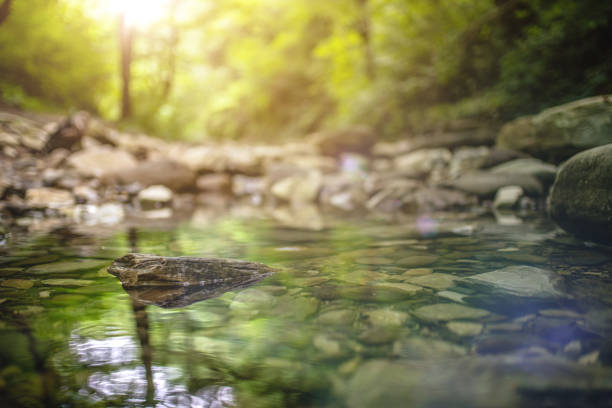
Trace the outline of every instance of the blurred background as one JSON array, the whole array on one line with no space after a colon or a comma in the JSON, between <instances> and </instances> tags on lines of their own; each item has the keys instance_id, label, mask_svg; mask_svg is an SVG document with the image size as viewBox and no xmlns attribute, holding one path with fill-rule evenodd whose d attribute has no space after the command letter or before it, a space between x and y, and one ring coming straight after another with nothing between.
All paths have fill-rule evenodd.
<instances>
[{"instance_id":1,"label":"blurred background","mask_svg":"<svg viewBox=\"0 0 612 408\"><path fill-rule=\"evenodd\" d=\"M302 137L317 130L338 128L357 123L371 126L385 139L404 137L460 120L500 122L587 96L612 92L612 29L612 2L595 0L241 0L1 0L0 5L0 101L4 106L40 111L88 110L106 119L119 122L121 127L176 140L236 140L278 141Z\"/></svg>"}]
</instances>

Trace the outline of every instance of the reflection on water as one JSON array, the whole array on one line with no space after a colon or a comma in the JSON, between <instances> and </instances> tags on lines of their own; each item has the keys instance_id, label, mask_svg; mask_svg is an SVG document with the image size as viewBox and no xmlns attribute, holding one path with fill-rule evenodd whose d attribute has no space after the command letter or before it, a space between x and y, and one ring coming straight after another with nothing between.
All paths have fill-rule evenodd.
<instances>
[{"instance_id":1,"label":"reflection on water","mask_svg":"<svg viewBox=\"0 0 612 408\"><path fill-rule=\"evenodd\" d=\"M72 352L76 355L79 362L90 366L111 365L118 365L130 363L136 360L139 351L138 347L130 336L124 336L110 337L103 339L98 339L84 338L76 334L72 334L69 341L69 346Z\"/></svg>"},{"instance_id":2,"label":"reflection on water","mask_svg":"<svg viewBox=\"0 0 612 408\"><path fill-rule=\"evenodd\" d=\"M59 406L276 407L533 406L609 406L612 402L612 279L612 257L609 249L585 245L564 234L542 218L519 223L444 215L402 220L345 220L323 229L295 230L269 221L226 217L195 225L75 234L68 231L36 237L13 236L0 259L0 398L5 406ZM213 299L184 303L171 310L159 306L142 294L126 293L117 279L106 272L105 265L128 252L247 259L279 268L279 272L247 288L234 289ZM172 300L186 293L164 294Z\"/></svg>"}]
</instances>

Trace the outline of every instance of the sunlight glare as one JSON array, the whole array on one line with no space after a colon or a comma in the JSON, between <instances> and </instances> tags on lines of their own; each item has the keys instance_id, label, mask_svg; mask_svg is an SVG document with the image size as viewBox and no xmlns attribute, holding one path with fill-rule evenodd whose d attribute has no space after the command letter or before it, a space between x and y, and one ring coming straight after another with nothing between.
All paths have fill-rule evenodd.
<instances>
[{"instance_id":1,"label":"sunlight glare","mask_svg":"<svg viewBox=\"0 0 612 408\"><path fill-rule=\"evenodd\" d=\"M164 15L168 12L168 4L171 0L111 0L109 3L110 11L116 14L124 14L128 25L142 28L150 25L162 19Z\"/></svg>"}]
</instances>

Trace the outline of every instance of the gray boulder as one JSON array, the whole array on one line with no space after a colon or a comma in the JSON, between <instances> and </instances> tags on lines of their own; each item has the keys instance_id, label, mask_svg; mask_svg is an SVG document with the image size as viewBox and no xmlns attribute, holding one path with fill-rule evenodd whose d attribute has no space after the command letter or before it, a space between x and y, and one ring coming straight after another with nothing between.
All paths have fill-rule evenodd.
<instances>
[{"instance_id":1,"label":"gray boulder","mask_svg":"<svg viewBox=\"0 0 612 408\"><path fill-rule=\"evenodd\" d=\"M542 185L547 187L551 185L555 179L557 168L553 164L546 163L534 158L520 158L496 166L490 169L491 172L497 174L506 173L526 175L534 177L540 181Z\"/></svg>"},{"instance_id":2,"label":"gray boulder","mask_svg":"<svg viewBox=\"0 0 612 408\"><path fill-rule=\"evenodd\" d=\"M502 127L497 139L497 146L504 148L508 148L525 152L549 162L558 163L581 151L598 146L612 143L612 101L608 95L584 99L545 110L537 115L522 117L508 123Z\"/></svg>"},{"instance_id":3,"label":"gray boulder","mask_svg":"<svg viewBox=\"0 0 612 408\"><path fill-rule=\"evenodd\" d=\"M482 198L492 198L500 188L508 186L518 186L522 188L525 193L530 196L541 196L543 192L542 184L533 176L523 174L503 173L498 173L479 171L481 172L472 172L460 177L449 184L453 188L469 193L477 195Z\"/></svg>"},{"instance_id":4,"label":"gray boulder","mask_svg":"<svg viewBox=\"0 0 612 408\"><path fill-rule=\"evenodd\" d=\"M549 208L551 217L564 229L584 239L608 243L612 243L612 143L604 146L591 149L576 155L569 160L561 167L553 185L549 199Z\"/></svg>"}]
</instances>

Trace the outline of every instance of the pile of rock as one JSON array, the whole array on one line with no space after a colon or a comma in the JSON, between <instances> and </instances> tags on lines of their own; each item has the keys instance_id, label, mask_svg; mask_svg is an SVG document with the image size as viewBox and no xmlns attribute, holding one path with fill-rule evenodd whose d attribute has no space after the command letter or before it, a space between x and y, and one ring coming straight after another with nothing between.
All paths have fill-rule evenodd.
<instances>
[{"instance_id":1,"label":"pile of rock","mask_svg":"<svg viewBox=\"0 0 612 408\"><path fill-rule=\"evenodd\" d=\"M502 128L495 147L495 129L463 125L454 130L447 129L434 134L382 144L373 130L363 127L347 128L340 131L314 134L303 141L276 145L250 145L233 143L199 144L171 143L139 134L124 134L82 112L63 118L26 116L22 114L0 112L0 140L1 156L0 195L3 215L15 219L26 216L52 215L85 219L89 222L116 221L126 214L147 214L152 217L163 217L199 206L225 208L239 202L281 210L275 213L283 219L285 212L307 217L320 209L341 212L423 212L465 210L477 205L503 210L530 209L542 204L557 173L556 165L540 160L549 158L557 161L571 150L605 141L604 128L609 128L612 114L606 99L598 98L568 105L509 123ZM563 141L555 139L557 150L550 148L545 130L553 127L564 135ZM575 130L582 132L578 141L565 137ZM595 129L596 137L583 128Z\"/></svg>"}]
</instances>

